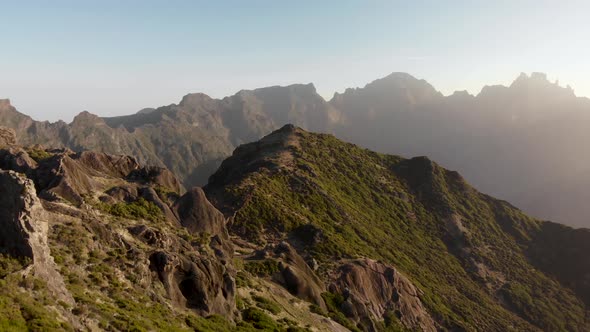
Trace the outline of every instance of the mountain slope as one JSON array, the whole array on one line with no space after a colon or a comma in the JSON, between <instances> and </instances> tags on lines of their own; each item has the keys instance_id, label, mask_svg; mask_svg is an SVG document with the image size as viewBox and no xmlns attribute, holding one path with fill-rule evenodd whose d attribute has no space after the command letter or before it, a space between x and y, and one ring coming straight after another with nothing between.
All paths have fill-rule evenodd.
<instances>
[{"instance_id":1,"label":"mountain slope","mask_svg":"<svg viewBox=\"0 0 590 332\"><path fill-rule=\"evenodd\" d=\"M0 282L0 331L232 331L311 331L303 325L312 326L314 331L346 331L341 325L310 311L307 304L276 285L261 279L251 278L237 287L237 272L243 269L234 258L233 246L229 238L223 215L210 204L200 188L194 188L181 196L180 184L170 172L164 168L140 166L134 158L86 151L78 153L65 149L42 149L38 146L23 147L14 144L14 132L0 127Z\"/></svg>"},{"instance_id":2,"label":"mountain slope","mask_svg":"<svg viewBox=\"0 0 590 332\"><path fill-rule=\"evenodd\" d=\"M221 166L204 189L196 187L184 193L179 182L166 168L141 166L133 157L15 145L15 131L0 129L0 330L212 331L405 331L409 330L562 331L586 331L590 272L585 253L590 241L590 232L530 218L509 204L477 192L456 172L446 170L423 156L411 159L375 153L327 135L310 133L290 124L254 143L241 145Z\"/></svg>"},{"instance_id":3,"label":"mountain slope","mask_svg":"<svg viewBox=\"0 0 590 332\"><path fill-rule=\"evenodd\" d=\"M401 271L416 288L427 315L441 328L467 330L522 330L583 331L588 329L583 293L568 288L568 283L560 284L544 266L532 258L528 251L542 250L544 244L535 240L538 234L552 235L542 231L548 224L532 219L507 203L477 192L457 173L446 170L424 157L409 159L379 154L339 141L332 136L308 133L292 126L287 126L257 142L239 147L211 178L205 190L211 201L230 218L229 225L231 232L263 247L287 241L305 260L316 267L315 273L320 279L320 287L328 290L316 304L325 304L333 315L343 313L364 328L372 326L368 321L387 321L389 309L403 322L407 314L415 319L415 312L401 311L394 300L382 310L366 309L360 300L368 295L349 293L354 284L339 288L339 272L346 263L372 259ZM329 302L335 297L341 299L336 305Z\"/></svg>"}]
</instances>

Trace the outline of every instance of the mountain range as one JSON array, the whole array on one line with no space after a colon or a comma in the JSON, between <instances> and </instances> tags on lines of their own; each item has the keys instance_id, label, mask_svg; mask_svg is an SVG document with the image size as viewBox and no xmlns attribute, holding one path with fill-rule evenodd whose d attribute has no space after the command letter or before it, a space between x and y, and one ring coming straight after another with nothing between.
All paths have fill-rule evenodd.
<instances>
[{"instance_id":1,"label":"mountain range","mask_svg":"<svg viewBox=\"0 0 590 332\"><path fill-rule=\"evenodd\" d=\"M223 161L204 186L185 189L168 168L140 164L135 157L32 145L18 145L15 129L0 128L0 329L10 331L269 331L284 332L331 331L587 331L590 300L590 267L586 256L590 242L590 231L534 219L508 203L477 191L457 171L450 171L426 157L406 158L374 152L340 140L333 135L312 133L288 124L257 141L239 146Z\"/></svg>"},{"instance_id":2,"label":"mountain range","mask_svg":"<svg viewBox=\"0 0 590 332\"><path fill-rule=\"evenodd\" d=\"M327 101L322 98L311 84L272 87L240 92L222 99L214 99L202 94L188 94L179 103L141 111L127 116L104 118L83 111L70 122L40 122L20 113L6 100L0 101L0 125L15 129L19 145L42 144L53 147L66 147L75 151L91 150L137 157L138 162L168 168L178 176L185 188L204 184L221 163L240 144L254 141L287 123L292 123L307 130L334 134L339 138L380 152L411 156L427 155L446 167L460 171L468 181L484 192L507 200L535 216L579 227L590 227L590 207L587 203L590 162L585 145L590 135L586 129L590 119L590 99L576 97L573 90L548 81L544 73L522 74L509 86L487 86L476 96L461 91L445 97L428 83L404 73L394 73L360 88L349 89Z\"/></svg>"}]
</instances>

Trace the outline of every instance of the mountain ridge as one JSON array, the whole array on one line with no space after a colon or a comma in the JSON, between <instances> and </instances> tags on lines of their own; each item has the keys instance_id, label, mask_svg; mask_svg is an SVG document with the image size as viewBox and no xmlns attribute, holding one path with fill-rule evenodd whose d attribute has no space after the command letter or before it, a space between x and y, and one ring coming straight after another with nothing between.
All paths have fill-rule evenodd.
<instances>
[{"instance_id":1,"label":"mountain ridge","mask_svg":"<svg viewBox=\"0 0 590 332\"><path fill-rule=\"evenodd\" d=\"M239 147L230 158L225 160L204 189L208 197L229 219L228 226L231 232L263 247L282 241L288 241L306 261L315 261L320 267L316 272L327 284L334 271L331 264L369 257L399 270L413 282L424 295L420 297L427 312L446 328L496 330L503 330L511 326L518 330L536 330L519 319L523 319L543 330L559 329L561 319L537 305L545 301L550 306L562 306L557 302L564 301L563 314L574 315L587 299L584 290L577 288L579 299L573 300L570 290L557 291L557 285L553 275L569 285L573 273L560 274L558 269L552 269L552 259L574 257L569 254L546 256L545 250L552 250L540 238L553 236L542 230L547 223L530 218L508 203L477 192L456 172L444 169L426 157L405 158L378 154L338 140L330 135L309 133L293 126L285 126L259 141ZM343 308L357 305L353 296L341 309L361 326L371 326L366 319L376 312L365 313L359 308L356 315ZM446 299L449 311L466 318L469 323L461 323L461 318L443 315L446 309L437 308L438 295ZM574 323L565 329L584 329L584 318L576 318ZM561 296L540 300L538 291ZM587 239L587 230L574 230L564 227L569 230ZM528 303L521 291L536 299ZM483 311L477 313L464 311L478 307ZM565 266L576 267L579 263L564 262ZM453 275L447 281L442 275ZM541 291L545 287L556 289Z\"/></svg>"},{"instance_id":2,"label":"mountain ridge","mask_svg":"<svg viewBox=\"0 0 590 332\"><path fill-rule=\"evenodd\" d=\"M580 142L589 139L582 126L590 116L590 100L575 96L572 89L547 80L546 74L522 74L509 86L486 86L475 96L460 91L446 97L425 81L404 73L393 73L359 88L349 89L327 101L319 95L312 84L297 84L240 91L232 96L216 99L200 93L186 95L180 102L138 114L103 118L82 114L74 124L39 122L19 113L6 100L0 110L0 124L16 129L19 142L70 148L78 152L85 149L136 156L140 162L169 168L180 177L185 187L204 184L222 160L241 144L257 140L286 123L293 123L311 131L332 133L343 139L380 152L400 154L406 156L427 155L448 167L458 170L485 192L508 200L536 216L586 227L590 218L590 210L582 200L583 184L576 184L590 166L590 160L581 151ZM559 161L574 167L571 172L559 171ZM546 158L546 151L553 153L552 158Z\"/></svg>"},{"instance_id":3,"label":"mountain ridge","mask_svg":"<svg viewBox=\"0 0 590 332\"><path fill-rule=\"evenodd\" d=\"M337 139L334 135L313 133L292 125L286 125L255 142L240 145L221 165L204 188L193 187L184 193L179 181L165 168L141 165L135 158L94 152L15 145L14 131L0 127L0 182L12 184L1 187L0 204L10 217L0 218L5 231L0 241L0 281L3 300L0 304L0 326L57 331L83 328L104 330L253 331L364 331L455 330L586 331L590 290L586 282L590 269L584 254L590 239L590 232L531 218L508 203L478 192L457 172L446 169L426 157L407 158L377 153ZM51 284L37 280L47 273L58 275ZM33 226L21 228L26 221Z\"/></svg>"}]
</instances>

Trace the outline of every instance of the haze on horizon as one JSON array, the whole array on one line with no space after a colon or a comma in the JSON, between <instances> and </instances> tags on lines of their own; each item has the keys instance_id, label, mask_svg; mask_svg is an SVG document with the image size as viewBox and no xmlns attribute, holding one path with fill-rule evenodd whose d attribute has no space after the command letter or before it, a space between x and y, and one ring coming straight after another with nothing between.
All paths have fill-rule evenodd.
<instances>
[{"instance_id":1,"label":"haze on horizon","mask_svg":"<svg viewBox=\"0 0 590 332\"><path fill-rule=\"evenodd\" d=\"M9 98L19 110L39 120L69 120L83 109L104 116L130 114L143 108L177 103L185 93L202 92L216 98L231 95L239 90L266 86L313 82L321 95L328 99L337 91L359 86L398 70L426 80L444 94L465 89L476 95L484 85L499 84L507 85L522 72L545 71L551 80L559 80L561 85L571 85L579 96L590 96L590 47L585 43L590 27L586 16L590 9L590 3L582 1L557 2L553 1L500 1L489 3L420 1L409 3L393 1L301 1L294 3L255 0L247 4L237 1L204 2L190 1L106 1L91 3L59 0L51 2L31 1L26 3L0 2L0 9L4 14L0 24L0 35L3 45L0 55L0 98Z\"/></svg>"}]
</instances>

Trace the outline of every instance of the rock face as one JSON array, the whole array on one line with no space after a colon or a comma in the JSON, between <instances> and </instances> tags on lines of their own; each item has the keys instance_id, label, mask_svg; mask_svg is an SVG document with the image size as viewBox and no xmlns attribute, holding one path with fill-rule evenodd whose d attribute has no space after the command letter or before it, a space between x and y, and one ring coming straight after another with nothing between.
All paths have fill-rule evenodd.
<instances>
[{"instance_id":1,"label":"rock face","mask_svg":"<svg viewBox=\"0 0 590 332\"><path fill-rule=\"evenodd\" d=\"M67 149L47 149L41 146L24 148L16 146L0 149L0 165L3 169L12 170L26 174L34 180L41 196L47 199L54 199L61 198L78 205L84 204L84 197L91 196L105 192L117 201L133 202L142 196L160 206L168 217L175 218L169 207L158 196L150 186L171 194L178 195L184 190L180 183L171 172L164 168L152 166L141 166L134 158L126 156L117 156L87 151L76 153ZM115 202L105 198L105 202ZM35 156L37 161L30 157Z\"/></svg>"},{"instance_id":2,"label":"rock face","mask_svg":"<svg viewBox=\"0 0 590 332\"><path fill-rule=\"evenodd\" d=\"M438 331L434 321L423 305L419 297L418 290L408 279L399 273L394 267L383 264L370 259L360 259L343 264L337 269L334 280L330 287L330 291L334 293L343 294L345 302L341 306L346 315L364 326L368 330L374 331L377 329L373 322L384 319L386 314L394 314L406 328L424 331Z\"/></svg>"},{"instance_id":3,"label":"rock face","mask_svg":"<svg viewBox=\"0 0 590 332\"><path fill-rule=\"evenodd\" d=\"M12 171L6 171L0 170L0 221L1 225L0 240L0 250L5 254L15 257L26 257L32 261L31 270L35 277L47 282L48 289L59 299L71 305L75 301L66 289L62 276L56 271L57 267L52 256L48 244L48 216L36 194L33 182L22 175Z\"/></svg>"},{"instance_id":4,"label":"rock face","mask_svg":"<svg viewBox=\"0 0 590 332\"><path fill-rule=\"evenodd\" d=\"M27 147L11 146L0 150L0 221L2 225L0 235L0 258L12 257L29 259L31 263L24 273L43 281L42 289L47 288L51 301L60 301L64 309L55 309L60 321L65 322L77 329L96 329L93 315L87 315L87 308L94 305L93 301L87 302L86 293L93 291L97 297L110 293L104 301L111 301L117 298L113 292L149 297L155 306L168 305L171 312L190 312L198 316L221 315L230 321L239 316L236 306L235 270L232 259L233 251L222 214L210 204L201 190L197 188L188 193L179 204L180 220L172 209L181 191L181 184L168 170L157 167L143 167L134 158L85 151L78 153L65 149L48 149L38 146ZM66 284L78 291L84 284L83 293L70 294ZM124 324L114 328L105 325L102 329L129 330ZM156 213L159 208L162 217L152 219L147 213ZM136 287L142 288L140 293L132 293ZM68 308L76 308L74 316ZM111 307L105 306L98 311L104 311ZM66 282L62 275L67 270ZM115 205L118 210L108 210Z\"/></svg>"},{"instance_id":5,"label":"rock face","mask_svg":"<svg viewBox=\"0 0 590 332\"><path fill-rule=\"evenodd\" d=\"M321 295L325 292L326 288L323 282L315 273L293 247L286 242L282 242L266 254L271 254L279 263L279 274L274 276L274 280L281 284L294 295L300 298L320 306L323 310L327 308Z\"/></svg>"},{"instance_id":6,"label":"rock face","mask_svg":"<svg viewBox=\"0 0 590 332\"><path fill-rule=\"evenodd\" d=\"M25 150L21 147L15 146L0 148L0 168L7 170L13 170L20 173L30 174L37 166L37 162L31 158Z\"/></svg>"},{"instance_id":7,"label":"rock face","mask_svg":"<svg viewBox=\"0 0 590 332\"><path fill-rule=\"evenodd\" d=\"M205 316L216 314L231 319L236 316L235 297L235 282L227 267L213 258L177 255L162 251L157 251L150 256L150 268L157 273L159 279L163 284L170 298L175 305L196 310L198 314Z\"/></svg>"},{"instance_id":8,"label":"rock face","mask_svg":"<svg viewBox=\"0 0 590 332\"><path fill-rule=\"evenodd\" d=\"M4 146L8 146L16 144L16 133L13 128L1 127L0 125L0 147Z\"/></svg>"},{"instance_id":9,"label":"rock face","mask_svg":"<svg viewBox=\"0 0 590 332\"><path fill-rule=\"evenodd\" d=\"M226 234L225 225L225 220L223 214L216 209L208 200L205 194L201 188L196 187L193 188L180 198L173 208L175 211L182 225L187 228L190 232L197 233L207 233L211 235L215 235Z\"/></svg>"}]
</instances>

